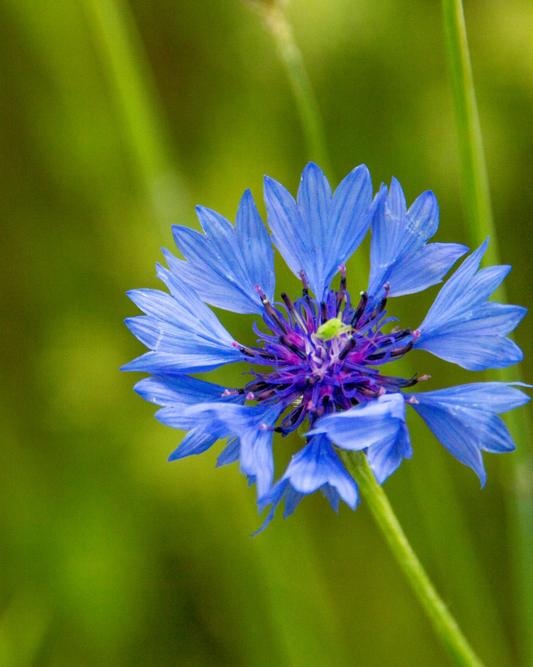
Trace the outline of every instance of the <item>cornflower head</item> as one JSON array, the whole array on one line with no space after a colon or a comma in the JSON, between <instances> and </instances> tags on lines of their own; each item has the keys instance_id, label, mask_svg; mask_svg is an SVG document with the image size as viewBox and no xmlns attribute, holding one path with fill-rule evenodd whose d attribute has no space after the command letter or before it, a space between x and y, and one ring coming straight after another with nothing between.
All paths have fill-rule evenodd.
<instances>
[{"instance_id":1,"label":"cornflower head","mask_svg":"<svg viewBox=\"0 0 533 667\"><path fill-rule=\"evenodd\" d=\"M373 197L370 174L364 165L353 170L333 192L319 166L310 163L303 173L296 201L277 181L265 176L265 198L271 237L261 219L249 190L239 204L235 226L213 210L196 207L203 234L182 226L173 227L174 240L186 260L180 260L164 249L168 269L157 264L157 274L170 291L134 290L128 295L147 315L126 319L127 327L151 350L122 368L153 374L134 386L143 398L162 407L155 415L165 425L188 431L169 461L204 452L219 439L229 438L216 465L239 461L241 470L256 487L260 511L271 505L264 527L285 497L285 517L292 513L303 497L320 489L337 512L340 498L354 510L358 501L357 486L339 457L338 450L364 450L379 484L413 454L406 422L406 405L415 410L451 454L476 472L484 486L486 478L481 452L499 453L515 449L505 424L497 415L526 403L530 398L509 383L481 382L428 392L410 391L429 376L402 378L385 374L382 367L419 348L472 371L511 366L522 359L521 349L507 337L526 314L525 308L486 301L509 273L509 265L478 269L489 240L467 257L441 289L420 327L400 329L387 311L388 298L419 292L438 283L469 249L454 243L427 243L438 229L439 209L433 192L425 192L407 209L404 194L396 178ZM257 346L243 346L224 328L207 304L237 313L254 313L262 318L266 331L254 324ZM347 288L346 263L371 227L369 287L354 300ZM250 362L252 379L240 388L224 387L190 376L240 361ZM298 429L304 444L274 485L273 433L286 436ZM302 284L302 295L295 300L283 291L276 303L273 243ZM330 286L337 272L341 274L337 288Z\"/></svg>"}]
</instances>

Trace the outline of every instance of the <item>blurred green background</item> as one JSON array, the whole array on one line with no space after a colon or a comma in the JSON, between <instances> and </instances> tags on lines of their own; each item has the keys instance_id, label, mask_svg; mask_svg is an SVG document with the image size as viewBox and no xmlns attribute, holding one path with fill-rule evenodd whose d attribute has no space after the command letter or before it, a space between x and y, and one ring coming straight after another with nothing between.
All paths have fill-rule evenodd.
<instances>
[{"instance_id":1,"label":"blurred green background","mask_svg":"<svg viewBox=\"0 0 533 667\"><path fill-rule=\"evenodd\" d=\"M162 245L172 249L171 223L197 225L193 207L200 202L233 220L242 191L250 186L262 213L262 175L269 174L295 192L308 157L287 79L259 16L238 0L91 0L0 0L0 214L2 219L0 354L0 665L8 667L186 666L442 666L450 664L364 506L353 513L342 505L338 518L319 494L307 498L286 523L279 515L263 535L249 539L259 524L254 495L235 465L214 470L221 443L204 455L169 464L165 460L182 436L152 419L153 409L130 389L140 375L119 373L119 367L144 351L122 322L137 311L124 292L135 287L159 287L153 272ZM370 167L375 189L394 174L403 185L409 203L426 188L436 192L442 213L438 241L466 242L459 192L457 147L452 102L446 71L440 3L435 0L293 0L288 9L319 101L334 166L333 184L363 161ZM518 612L513 587L514 554L509 507L511 457L485 456L489 477L483 492L475 475L448 455L416 417L411 421L415 455L386 484L386 489L410 539L451 610L487 664L508 667L519 664ZM467 1L466 15L502 261L515 266L507 282L511 302L531 306L530 223L533 200L533 5L527 0ZM432 374L431 388L483 379L423 353L412 353L412 369ZM406 327L420 324L438 289L393 301L393 311ZM251 341L251 318L220 313L222 321L239 340ZM531 316L515 335L526 355L525 378L533 360ZM298 283L277 257L277 289L295 293ZM357 255L348 266L349 289L357 292L366 286L354 282L360 267ZM211 376L219 382L237 382L242 369L225 369ZM286 461L294 444L277 447Z\"/></svg>"}]
</instances>

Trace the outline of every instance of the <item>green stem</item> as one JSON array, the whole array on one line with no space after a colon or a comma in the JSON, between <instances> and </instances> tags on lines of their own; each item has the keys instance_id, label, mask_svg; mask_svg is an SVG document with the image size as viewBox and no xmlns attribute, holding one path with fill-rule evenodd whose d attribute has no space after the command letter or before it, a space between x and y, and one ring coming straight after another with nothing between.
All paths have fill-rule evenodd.
<instances>
[{"instance_id":1,"label":"green stem","mask_svg":"<svg viewBox=\"0 0 533 667\"><path fill-rule=\"evenodd\" d=\"M489 184L471 66L463 9L461 0L443 0L443 7L447 54L453 89L458 130L458 138L461 172L461 189L466 218L478 246L490 234L491 242L484 258L491 264L498 264L499 254L492 213Z\"/></svg>"},{"instance_id":2,"label":"green stem","mask_svg":"<svg viewBox=\"0 0 533 667\"><path fill-rule=\"evenodd\" d=\"M463 667L483 667L483 664L476 655L459 628L455 620L438 594L408 541L382 487L377 482L363 452L338 450L348 470L357 482L360 491L375 518L400 566L429 617L437 634L458 666Z\"/></svg>"},{"instance_id":3,"label":"green stem","mask_svg":"<svg viewBox=\"0 0 533 667\"><path fill-rule=\"evenodd\" d=\"M329 177L333 175L319 108L306 70L301 52L295 41L293 31L281 4L280 0L272 0L259 2L266 25L276 41L280 58L285 68L292 88L306 141L309 157L318 163Z\"/></svg>"},{"instance_id":4,"label":"green stem","mask_svg":"<svg viewBox=\"0 0 533 667\"><path fill-rule=\"evenodd\" d=\"M489 264L499 264L499 249L492 215L488 179L468 46L462 0L443 0L443 8L447 53L455 102L461 167L462 193L465 217L471 245L478 246L490 235L491 239L485 258ZM530 412L524 411L519 415L511 413L506 421L517 447L514 457L513 496L511 511L511 526L514 543L516 597L518 604L516 619L520 632L524 664L533 667L533 570L531 563L533 556L533 452L530 446L533 428ZM493 374L496 379L505 382L522 380L520 369L503 369ZM506 290L502 285L496 293L498 300L503 303L507 302Z\"/></svg>"}]
</instances>

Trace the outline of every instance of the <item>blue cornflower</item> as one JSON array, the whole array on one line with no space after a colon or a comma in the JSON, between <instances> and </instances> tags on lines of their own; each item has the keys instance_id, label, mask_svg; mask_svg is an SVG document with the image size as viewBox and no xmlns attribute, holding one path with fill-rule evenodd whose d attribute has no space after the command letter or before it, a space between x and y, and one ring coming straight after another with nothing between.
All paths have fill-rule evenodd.
<instances>
[{"instance_id":1,"label":"blue cornflower","mask_svg":"<svg viewBox=\"0 0 533 667\"><path fill-rule=\"evenodd\" d=\"M239 205L235 227L215 211L196 207L204 235L181 225L173 227L174 238L186 261L163 250L169 269L157 265L157 274L170 291L134 290L128 295L147 315L126 319L127 327L151 350L123 368L154 375L137 383L134 389L144 398L162 407L155 415L163 424L189 431L169 460L207 451L218 439L229 439L216 465L239 461L242 472L257 486L259 509L272 505L265 526L284 497L286 516L292 513L303 497L320 489L337 512L340 498L354 510L358 501L357 486L339 457L337 449L364 450L379 484L413 454L406 422L406 405L417 411L449 453L475 470L484 486L486 476L481 452L510 452L515 446L505 425L497 415L526 403L530 398L509 384L496 382L477 383L433 391L410 393L410 389L430 376L403 379L382 374L382 367L418 348L470 370L507 367L523 359L521 349L507 337L526 314L524 307L486 302L510 270L507 265L478 270L488 241L470 255L444 285L425 319L417 329L390 327L395 319L386 315L387 298L418 292L437 284L469 248L453 243L427 243L438 229L439 209L433 192L422 193L408 210L402 188L395 178L374 197L369 172L364 165L353 170L333 193L320 167L310 162L303 173L296 202L283 186L266 176L265 197L273 243L304 287L302 296L294 300L281 291L282 302L275 303L274 253L270 237L259 215L250 191L246 191ZM368 289L353 303L347 288L345 264L371 227L371 266ZM254 325L258 346L247 347L234 340L206 304L238 313L253 313L262 317L266 331ZM189 376L242 360L257 366L251 370L252 379L242 388L223 387ZM275 484L272 445L274 432L285 436L298 429L306 444L292 459L282 477ZM339 289L331 288L332 278L340 272Z\"/></svg>"}]
</instances>

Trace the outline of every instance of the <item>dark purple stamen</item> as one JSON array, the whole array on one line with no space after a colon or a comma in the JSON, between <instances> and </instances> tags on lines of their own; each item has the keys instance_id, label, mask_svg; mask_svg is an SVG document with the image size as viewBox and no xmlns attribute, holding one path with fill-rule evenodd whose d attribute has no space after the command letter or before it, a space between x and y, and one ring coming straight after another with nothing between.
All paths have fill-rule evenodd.
<instances>
[{"instance_id":1,"label":"dark purple stamen","mask_svg":"<svg viewBox=\"0 0 533 667\"><path fill-rule=\"evenodd\" d=\"M368 304L369 298L367 292L362 292L360 301L358 306L354 313L352 318L351 325L355 329Z\"/></svg>"},{"instance_id":2,"label":"dark purple stamen","mask_svg":"<svg viewBox=\"0 0 533 667\"><path fill-rule=\"evenodd\" d=\"M255 290L259 295L266 311L271 318L278 326L284 333L286 333L285 324L283 323L281 314L272 306L260 288L255 284Z\"/></svg>"},{"instance_id":3,"label":"dark purple stamen","mask_svg":"<svg viewBox=\"0 0 533 667\"><path fill-rule=\"evenodd\" d=\"M346 269L344 265L339 268L341 268L341 278L340 285L336 300L336 314L338 315L340 312L341 306L343 302L347 298L345 294L347 285L346 276Z\"/></svg>"},{"instance_id":4,"label":"dark purple stamen","mask_svg":"<svg viewBox=\"0 0 533 667\"><path fill-rule=\"evenodd\" d=\"M303 360L307 360L307 355L299 348L293 343L288 340L286 336L283 335L279 337L279 342L293 352Z\"/></svg>"},{"instance_id":5,"label":"dark purple stamen","mask_svg":"<svg viewBox=\"0 0 533 667\"><path fill-rule=\"evenodd\" d=\"M388 298L388 296L390 289L390 284L386 283L384 287L385 287L385 295L381 301L379 306L378 313L384 312Z\"/></svg>"}]
</instances>

